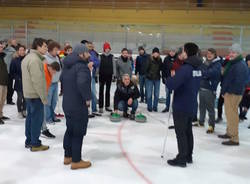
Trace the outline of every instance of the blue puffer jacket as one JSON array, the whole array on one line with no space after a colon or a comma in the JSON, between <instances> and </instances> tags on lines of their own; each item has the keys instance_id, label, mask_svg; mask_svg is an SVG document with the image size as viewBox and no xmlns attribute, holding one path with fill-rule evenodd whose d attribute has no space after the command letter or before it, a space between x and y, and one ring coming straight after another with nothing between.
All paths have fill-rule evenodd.
<instances>
[{"instance_id":1,"label":"blue puffer jacket","mask_svg":"<svg viewBox=\"0 0 250 184\"><path fill-rule=\"evenodd\" d=\"M221 93L223 95L226 93L238 95L243 95L245 88L246 85L248 81L248 68L246 64L242 59L241 57L238 57L234 60L230 61L232 64L226 75L223 76L222 88Z\"/></svg>"},{"instance_id":2,"label":"blue puffer jacket","mask_svg":"<svg viewBox=\"0 0 250 184\"><path fill-rule=\"evenodd\" d=\"M198 91L200 87L200 83L202 76L202 74L200 68L202 62L200 58L196 56L192 56L188 58L176 73L174 77L169 77L166 82L168 89L173 90L174 90L173 109L173 111L187 113L193 116L197 114L198 103L197 100Z\"/></svg>"},{"instance_id":3,"label":"blue puffer jacket","mask_svg":"<svg viewBox=\"0 0 250 184\"><path fill-rule=\"evenodd\" d=\"M64 67L62 72L61 79L63 86L64 93L63 94L63 109L66 115L70 115L76 119L82 120L83 122L87 123L88 119L88 108L85 102L91 100L91 76L90 71L87 65L88 61L85 61L80 58L77 54L73 53L69 55L64 59Z\"/></svg>"},{"instance_id":4,"label":"blue puffer jacket","mask_svg":"<svg viewBox=\"0 0 250 184\"><path fill-rule=\"evenodd\" d=\"M92 50L91 49L90 54L91 55L89 61L93 62L95 64L93 66L92 77L95 77L96 76L96 72L100 65L100 61L98 57L98 53L94 50Z\"/></svg>"},{"instance_id":5,"label":"blue puffer jacket","mask_svg":"<svg viewBox=\"0 0 250 184\"><path fill-rule=\"evenodd\" d=\"M146 71L147 62L149 57L151 56L145 53L146 54L137 56L136 61L135 74L137 75L138 72L139 74L140 75L145 75Z\"/></svg>"},{"instance_id":6,"label":"blue puffer jacket","mask_svg":"<svg viewBox=\"0 0 250 184\"><path fill-rule=\"evenodd\" d=\"M217 90L217 87L221 79L221 59L218 57L217 57L208 65L207 66L204 62L201 67L202 75L202 79L200 84L200 88L206 89L210 90L214 92Z\"/></svg>"}]
</instances>

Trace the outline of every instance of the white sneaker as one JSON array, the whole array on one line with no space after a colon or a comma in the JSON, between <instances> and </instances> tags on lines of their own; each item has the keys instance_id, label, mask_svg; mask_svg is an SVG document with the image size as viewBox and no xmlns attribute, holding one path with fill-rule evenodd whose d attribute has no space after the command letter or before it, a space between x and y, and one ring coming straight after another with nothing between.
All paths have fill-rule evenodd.
<instances>
[{"instance_id":1,"label":"white sneaker","mask_svg":"<svg viewBox=\"0 0 250 184\"><path fill-rule=\"evenodd\" d=\"M22 112L20 112L19 111L18 116L19 119L23 119L24 118Z\"/></svg>"}]
</instances>

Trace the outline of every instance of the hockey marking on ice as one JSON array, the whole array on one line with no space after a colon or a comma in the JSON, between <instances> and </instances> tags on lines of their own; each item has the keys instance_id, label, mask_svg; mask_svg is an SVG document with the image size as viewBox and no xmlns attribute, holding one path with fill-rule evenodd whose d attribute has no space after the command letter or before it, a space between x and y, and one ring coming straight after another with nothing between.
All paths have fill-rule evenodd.
<instances>
[{"instance_id":1,"label":"hockey marking on ice","mask_svg":"<svg viewBox=\"0 0 250 184\"><path fill-rule=\"evenodd\" d=\"M125 122L123 122L120 126L118 130L118 142L123 155L129 164L140 177L148 184L152 184L152 182L137 168L127 153L123 146L122 139L122 129L124 128Z\"/></svg>"}]
</instances>

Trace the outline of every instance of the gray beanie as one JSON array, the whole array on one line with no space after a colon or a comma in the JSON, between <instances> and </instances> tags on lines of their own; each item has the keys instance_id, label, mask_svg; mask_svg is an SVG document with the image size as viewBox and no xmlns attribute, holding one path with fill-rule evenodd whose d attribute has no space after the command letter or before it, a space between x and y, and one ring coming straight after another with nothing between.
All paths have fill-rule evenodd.
<instances>
[{"instance_id":1,"label":"gray beanie","mask_svg":"<svg viewBox=\"0 0 250 184\"><path fill-rule=\"evenodd\" d=\"M74 50L73 48L73 53L75 53L79 55L80 54L81 54L89 52L89 50L85 45L80 43L80 44L75 45Z\"/></svg>"},{"instance_id":2,"label":"gray beanie","mask_svg":"<svg viewBox=\"0 0 250 184\"><path fill-rule=\"evenodd\" d=\"M242 54L242 49L240 45L241 44L235 43L230 47L230 49L231 51L236 52L240 54Z\"/></svg>"}]
</instances>

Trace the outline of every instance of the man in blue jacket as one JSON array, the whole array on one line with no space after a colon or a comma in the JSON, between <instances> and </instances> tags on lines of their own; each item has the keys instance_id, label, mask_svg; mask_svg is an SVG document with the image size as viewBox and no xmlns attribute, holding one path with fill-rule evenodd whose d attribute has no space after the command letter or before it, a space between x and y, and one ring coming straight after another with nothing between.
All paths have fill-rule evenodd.
<instances>
[{"instance_id":1,"label":"man in blue jacket","mask_svg":"<svg viewBox=\"0 0 250 184\"><path fill-rule=\"evenodd\" d=\"M212 48L208 48L206 60L202 65L201 67L202 73L202 79L200 84L199 97L199 105L200 115L199 124L200 126L204 126L205 119L206 115L206 110L208 111L209 119L208 123L209 125L207 132L209 134L213 133L214 132L215 124L215 105L216 93L217 87L220 81L221 69L221 60L218 56L217 58L216 50Z\"/></svg>"},{"instance_id":2,"label":"man in blue jacket","mask_svg":"<svg viewBox=\"0 0 250 184\"><path fill-rule=\"evenodd\" d=\"M183 64L173 77L169 77L166 82L168 89L174 91L173 108L173 117L178 146L178 154L174 160L168 160L168 164L172 166L186 167L186 163L192 163L193 144L192 121L193 117L196 115L197 111L198 104L197 100L197 96L200 85L201 75L202 77L201 70L198 68L201 66L202 62L200 58L197 55L199 49L197 45L193 43L186 43L184 46L184 52L186 53L187 57Z\"/></svg>"},{"instance_id":3,"label":"man in blue jacket","mask_svg":"<svg viewBox=\"0 0 250 184\"><path fill-rule=\"evenodd\" d=\"M230 60L227 63L224 69L223 74L223 80L221 94L223 95L224 99L225 108L225 112L227 120L227 130L226 134L217 136L223 139L229 139L229 141L225 141L221 143L224 145L231 146L238 146L239 144L238 127L239 123L238 108L244 92L245 87L247 83L248 75L248 69L246 64L243 60L243 58L241 54L242 50L239 44L236 43L231 46L229 56Z\"/></svg>"},{"instance_id":4,"label":"man in blue jacket","mask_svg":"<svg viewBox=\"0 0 250 184\"><path fill-rule=\"evenodd\" d=\"M61 80L63 84L64 88L63 103L63 109L65 114L66 120L66 124L67 128L64 137L64 141L63 145L65 152L64 164L67 165L71 164L71 169L76 169L87 168L91 166L91 163L88 161L83 161L81 158L82 144L83 138L86 134L88 123L88 106L90 105L91 95L91 77L90 70L88 67L88 60L90 56L88 48L82 44L78 44L74 49L72 54L68 55L64 60L64 68L61 76Z\"/></svg>"}]
</instances>

